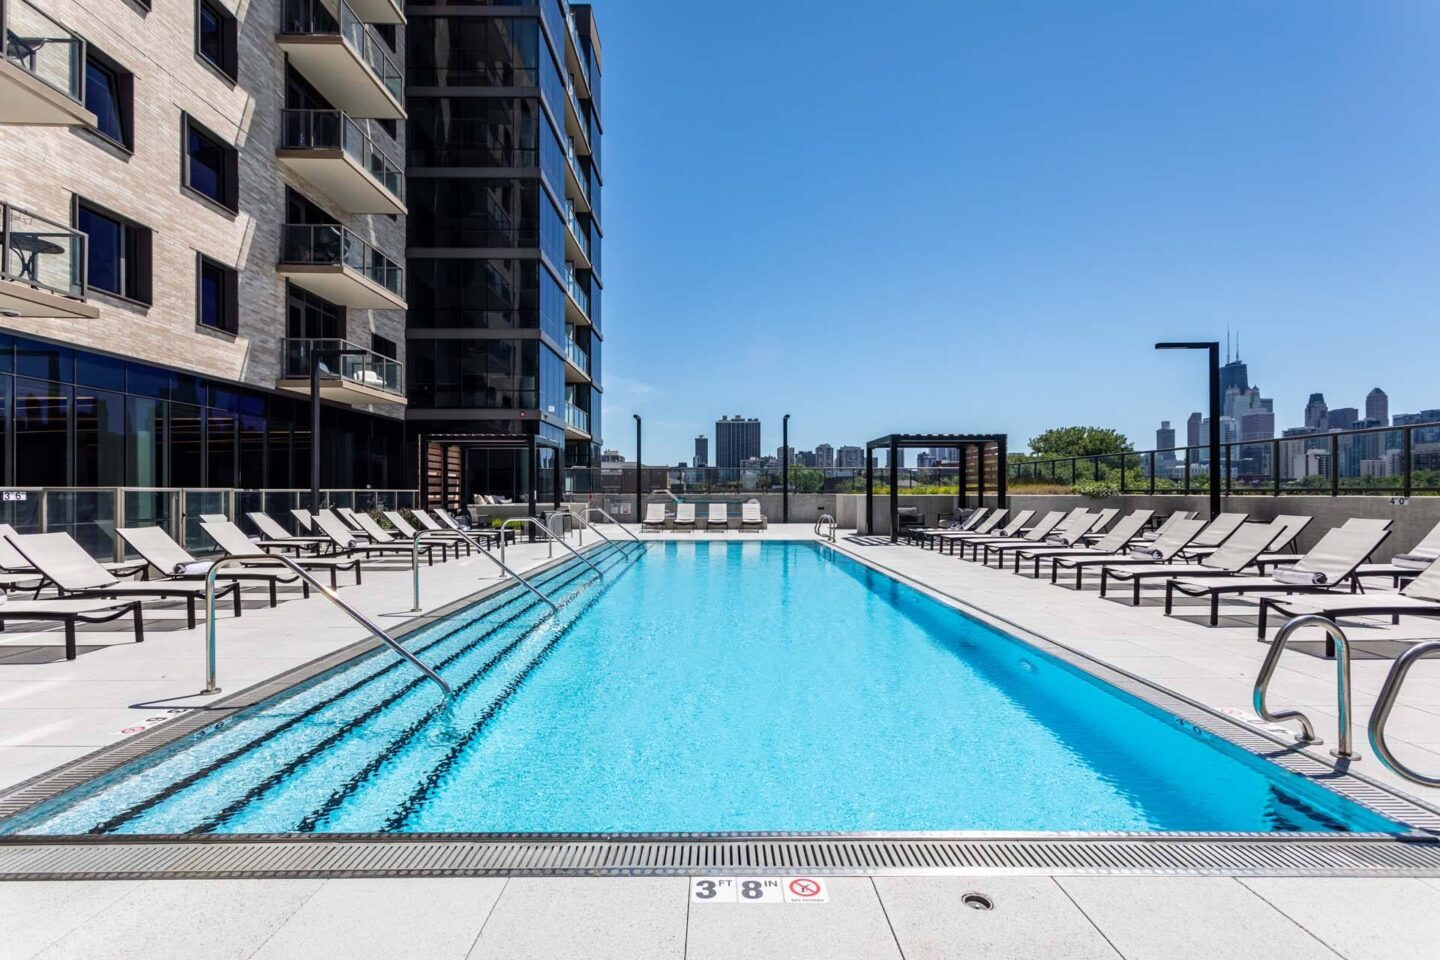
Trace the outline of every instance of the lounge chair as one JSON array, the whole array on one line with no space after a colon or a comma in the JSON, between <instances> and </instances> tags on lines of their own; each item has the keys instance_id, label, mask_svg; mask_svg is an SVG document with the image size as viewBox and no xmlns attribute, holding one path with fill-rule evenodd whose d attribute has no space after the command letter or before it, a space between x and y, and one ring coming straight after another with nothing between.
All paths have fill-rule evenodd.
<instances>
[{"instance_id":1,"label":"lounge chair","mask_svg":"<svg viewBox=\"0 0 1440 960\"><path fill-rule=\"evenodd\" d=\"M397 530L394 534L382 528L368 513L361 512L352 514L363 535L368 538L370 547L393 545L397 545L412 549L415 545L414 541L418 533L411 528L411 536L405 537ZM421 542L419 546L427 555L427 565L433 565L433 549L438 546L442 552L442 562L448 559L448 551L451 543L447 541L430 540ZM456 553L457 557L459 552L457 547Z\"/></svg>"},{"instance_id":2,"label":"lounge chair","mask_svg":"<svg viewBox=\"0 0 1440 960\"><path fill-rule=\"evenodd\" d=\"M1355 570L1389 535L1389 530L1372 526L1342 527L1327 532L1316 545L1293 565L1279 569L1269 576L1231 576L1207 580L1192 576L1178 577L1167 581L1165 613L1171 616L1175 592L1194 597L1208 596L1210 600L1210 625L1218 624L1220 597L1226 594L1282 593L1307 593L1330 592L1353 577Z\"/></svg>"},{"instance_id":3,"label":"lounge chair","mask_svg":"<svg viewBox=\"0 0 1440 960\"><path fill-rule=\"evenodd\" d=\"M912 542L917 542L926 549L937 542L938 536L980 532L988 532L996 527L1007 513L1002 509L993 511L989 508L982 507L974 510L963 521L957 522L942 521L938 527L913 529L907 532L907 538Z\"/></svg>"},{"instance_id":4,"label":"lounge chair","mask_svg":"<svg viewBox=\"0 0 1440 960\"><path fill-rule=\"evenodd\" d=\"M1059 568L1076 569L1076 589L1083 588L1083 571L1091 567L1099 566L1101 574L1100 596L1106 596L1108 579L1118 571L1136 566L1169 562L1179 555L1180 551L1204 529L1205 522L1198 519L1181 519L1168 524L1166 533L1159 539L1152 541L1141 540L1133 542L1122 557L1087 557L1081 556L1057 559L1052 566L1052 582L1058 582ZM1135 600L1138 605L1138 587Z\"/></svg>"},{"instance_id":5,"label":"lounge chair","mask_svg":"<svg viewBox=\"0 0 1440 960\"><path fill-rule=\"evenodd\" d=\"M1182 520L1196 519L1197 511L1182 511L1178 510L1172 512L1156 529L1142 534L1142 539L1149 540L1157 539L1166 532L1171 525Z\"/></svg>"},{"instance_id":6,"label":"lounge chair","mask_svg":"<svg viewBox=\"0 0 1440 960\"><path fill-rule=\"evenodd\" d=\"M130 546L163 575L174 579L204 581L215 562L198 560L170 537L161 527L152 526L137 528L117 528L117 534ZM267 570L257 567L244 570L221 570L216 580L264 582L268 584L270 607L278 605L278 582L291 583L299 581L304 589L304 595L308 598L308 587L303 580L284 567L274 566ZM202 521L202 529L207 522Z\"/></svg>"},{"instance_id":7,"label":"lounge chair","mask_svg":"<svg viewBox=\"0 0 1440 960\"><path fill-rule=\"evenodd\" d=\"M1266 552L1257 559L1257 566L1261 574L1265 573L1267 567L1292 564L1300 560L1305 554L1292 552ZM1357 518L1353 517L1346 520L1339 529L1381 531L1388 531L1392 525L1392 520L1380 518ZM1366 560L1370 559L1367 555Z\"/></svg>"},{"instance_id":8,"label":"lounge chair","mask_svg":"<svg viewBox=\"0 0 1440 960\"><path fill-rule=\"evenodd\" d=\"M641 530L663 530L666 525L665 507L663 503L647 503L646 512L641 524Z\"/></svg>"},{"instance_id":9,"label":"lounge chair","mask_svg":"<svg viewBox=\"0 0 1440 960\"><path fill-rule=\"evenodd\" d=\"M909 540L909 531L924 529L924 515L919 507L909 506L901 506L896 508L896 531L898 535L904 536Z\"/></svg>"},{"instance_id":10,"label":"lounge chair","mask_svg":"<svg viewBox=\"0 0 1440 960\"><path fill-rule=\"evenodd\" d=\"M1292 616L1317 615L1332 620L1350 616L1389 615L1397 625L1401 616L1440 617L1440 561L1435 561L1404 588L1397 593L1353 594L1331 594L1320 596L1283 596L1262 598L1257 626L1259 639L1264 640L1267 627L1267 611L1272 610ZM1327 637L1327 645L1334 642Z\"/></svg>"},{"instance_id":11,"label":"lounge chair","mask_svg":"<svg viewBox=\"0 0 1440 960\"><path fill-rule=\"evenodd\" d=\"M259 544L248 539L238 526L230 522L212 523L203 520L200 527L228 557L256 559L255 567L262 570L268 568L285 571L289 569L274 562ZM295 557L290 560L308 572L329 570L332 590L338 587L338 570L354 568L356 585L362 583L362 573L360 557Z\"/></svg>"},{"instance_id":12,"label":"lounge chair","mask_svg":"<svg viewBox=\"0 0 1440 960\"><path fill-rule=\"evenodd\" d=\"M708 504L708 512L706 520L706 531L716 526L727 532L730 530L729 524L728 505L724 503L713 503Z\"/></svg>"},{"instance_id":13,"label":"lounge chair","mask_svg":"<svg viewBox=\"0 0 1440 960\"><path fill-rule=\"evenodd\" d=\"M115 577L93 559L69 535L62 533L16 535L11 541L19 552L54 585L62 597L82 599L154 597L159 599L182 598L186 601L188 626L193 629L196 625L195 602L205 596L206 585L192 580L123 581ZM237 581L216 588L216 596L232 595L235 616L241 616L240 586Z\"/></svg>"},{"instance_id":14,"label":"lounge chair","mask_svg":"<svg viewBox=\"0 0 1440 960\"><path fill-rule=\"evenodd\" d=\"M1420 573L1430 568L1440 556L1440 524L1437 524L1417 545L1404 554L1398 554L1385 564L1363 564L1356 572L1356 579L1368 577L1382 576L1390 579L1397 589L1406 583L1418 577Z\"/></svg>"},{"instance_id":15,"label":"lounge chair","mask_svg":"<svg viewBox=\"0 0 1440 960\"><path fill-rule=\"evenodd\" d=\"M1099 511L1098 517L1090 531L1080 538L1080 543L1088 545L1105 537L1108 526L1120 513L1119 509L1113 508L1104 508Z\"/></svg>"},{"instance_id":16,"label":"lounge chair","mask_svg":"<svg viewBox=\"0 0 1440 960\"><path fill-rule=\"evenodd\" d=\"M1035 510L1023 510L1016 514L1001 529L991 526L989 518L970 531L952 532L942 532L933 536L939 553L948 551L952 556L958 544L962 557L966 546L989 539L1004 539L1017 537L1034 516ZM1007 511L1001 510L994 515L996 525L1006 516Z\"/></svg>"},{"instance_id":17,"label":"lounge chair","mask_svg":"<svg viewBox=\"0 0 1440 960\"><path fill-rule=\"evenodd\" d=\"M12 621L61 622L64 628L66 659L74 661L77 656L76 624L107 622L133 612L135 642L144 642L143 605L141 601L90 599L51 599L45 600L6 601L0 604L0 633Z\"/></svg>"},{"instance_id":18,"label":"lounge chair","mask_svg":"<svg viewBox=\"0 0 1440 960\"><path fill-rule=\"evenodd\" d=\"M1102 568L1102 597L1111 581L1131 582L1133 586L1132 605L1139 606L1142 583L1151 579L1172 578L1178 576L1229 576L1240 572L1252 565L1260 554L1283 530L1284 522L1277 519L1269 524L1257 523L1244 525L1227 539L1224 545L1198 562L1176 560L1120 565Z\"/></svg>"},{"instance_id":19,"label":"lounge chair","mask_svg":"<svg viewBox=\"0 0 1440 960\"><path fill-rule=\"evenodd\" d=\"M419 529L411 525L399 511L384 511L384 515L404 539L408 539L412 541L422 533L427 533L427 539L432 539L442 543L447 543L455 547L457 557L462 546L467 556L473 552L470 542L458 531L439 530L438 526L435 530ZM443 536L437 537L437 533Z\"/></svg>"},{"instance_id":20,"label":"lounge chair","mask_svg":"<svg viewBox=\"0 0 1440 960\"><path fill-rule=\"evenodd\" d=\"M268 543L281 546L293 545L297 553L302 550L316 551L323 545L329 545L328 538L317 536L299 536L290 534L285 528L263 511L253 511L246 514L251 521Z\"/></svg>"},{"instance_id":21,"label":"lounge chair","mask_svg":"<svg viewBox=\"0 0 1440 960\"><path fill-rule=\"evenodd\" d=\"M515 544L516 530L512 527L503 531L472 526L468 529L462 528L450 513L442 508L435 508L432 513L444 527L440 528L462 533L478 541L488 548L499 547L502 537L507 544ZM414 511L418 521L421 518L422 511Z\"/></svg>"},{"instance_id":22,"label":"lounge chair","mask_svg":"<svg viewBox=\"0 0 1440 960\"><path fill-rule=\"evenodd\" d=\"M1025 546L1039 544L1069 516L1061 511L1050 511L1043 515L1035 525L1027 529L1021 528L1017 536L1003 537L980 537L966 542L971 546L971 560L980 560L983 549L983 562L988 565L990 547L995 546L1018 544Z\"/></svg>"},{"instance_id":23,"label":"lounge chair","mask_svg":"<svg viewBox=\"0 0 1440 960\"><path fill-rule=\"evenodd\" d=\"M740 530L753 529L757 530L764 529L768 526L767 518L762 513L759 501L754 499L743 502L740 523Z\"/></svg>"},{"instance_id":24,"label":"lounge chair","mask_svg":"<svg viewBox=\"0 0 1440 960\"><path fill-rule=\"evenodd\" d=\"M1262 554L1283 551L1293 546L1294 542L1311 521L1310 517L1298 515L1278 515L1268 522L1256 521L1242 526L1242 529L1251 525L1267 526L1274 531L1274 535ZM1219 545L1213 546L1198 546L1193 544L1186 548L1185 556L1190 559L1197 559L1210 555L1219 549Z\"/></svg>"},{"instance_id":25,"label":"lounge chair","mask_svg":"<svg viewBox=\"0 0 1440 960\"><path fill-rule=\"evenodd\" d=\"M0 580L0 586L7 586L6 579L12 584L18 586L23 583L38 579L43 583L43 579L33 565L8 542L20 534L9 524L0 523L0 570L7 576ZM138 573L143 577L148 575L149 565L143 559L120 561L100 561L100 565L108 572L117 577L130 577Z\"/></svg>"},{"instance_id":26,"label":"lounge chair","mask_svg":"<svg viewBox=\"0 0 1440 960\"><path fill-rule=\"evenodd\" d=\"M375 530L358 533L343 525L336 516L322 510L315 514L315 520L324 534L330 537L336 549L350 556L361 555L368 560L375 555L402 555L408 559L413 555L412 545L399 542L370 521ZM428 565L433 565L433 544L425 544Z\"/></svg>"},{"instance_id":27,"label":"lounge chair","mask_svg":"<svg viewBox=\"0 0 1440 960\"><path fill-rule=\"evenodd\" d=\"M1054 582L1054 564L1057 559L1079 556L1092 557L1112 557L1123 552L1145 527L1154 513L1150 510L1139 510L1127 515L1108 533L1089 547L1054 545L1038 545L1014 551L1014 570L1018 574L1022 560L1033 561L1033 576L1038 579L1041 571L1041 564L1048 560L1052 567L1052 582Z\"/></svg>"},{"instance_id":28,"label":"lounge chair","mask_svg":"<svg viewBox=\"0 0 1440 960\"><path fill-rule=\"evenodd\" d=\"M1221 513L1211 520L1182 553L1185 559L1197 558L1204 553L1190 554L1192 548L1203 550L1221 545L1248 520L1248 513Z\"/></svg>"},{"instance_id":29,"label":"lounge chair","mask_svg":"<svg viewBox=\"0 0 1440 960\"><path fill-rule=\"evenodd\" d=\"M1083 511L1077 515L1073 515L1060 523L1041 542L1059 546L1073 547L1079 544L1081 539L1099 519L1099 515ZM1038 546L1039 542L1026 539L1006 544L983 544L986 565L992 552L999 558L999 568L1003 569L1007 555Z\"/></svg>"},{"instance_id":30,"label":"lounge chair","mask_svg":"<svg viewBox=\"0 0 1440 960\"><path fill-rule=\"evenodd\" d=\"M674 529L678 530L683 529L693 533L696 525L695 504L691 503L682 503L677 505L674 521Z\"/></svg>"},{"instance_id":31,"label":"lounge chair","mask_svg":"<svg viewBox=\"0 0 1440 960\"><path fill-rule=\"evenodd\" d=\"M289 511L297 522L299 529L303 531L319 532L314 522L314 517L312 512L303 508L294 508ZM324 538L327 542L329 538Z\"/></svg>"}]
</instances>

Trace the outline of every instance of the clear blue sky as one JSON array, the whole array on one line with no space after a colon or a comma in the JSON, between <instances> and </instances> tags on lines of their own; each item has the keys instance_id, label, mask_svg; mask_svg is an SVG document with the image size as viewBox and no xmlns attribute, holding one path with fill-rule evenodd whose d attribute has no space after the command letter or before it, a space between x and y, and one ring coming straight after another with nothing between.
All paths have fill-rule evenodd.
<instances>
[{"instance_id":1,"label":"clear blue sky","mask_svg":"<svg viewBox=\"0 0 1440 960\"><path fill-rule=\"evenodd\" d=\"M1440 7L1431 0L1075 3L1014 0L699 4L659 0L595 0L605 59L605 445L634 454L632 412L645 416L647 463L688 460L693 440L724 413L762 417L766 452L774 453L786 411L797 448L854 443L891 431L1008 431L1015 446L1046 427L1079 423L1116 427L1147 448L1161 418L1178 422L1204 402L1201 357L1153 352L1156 339L1224 339L1226 323L1239 330L1252 377L1276 401L1278 427L1298 424L1309 391L1323 391L1331 406L1360 406L1372 385L1384 386L1397 413L1440 404Z\"/></svg>"}]
</instances>

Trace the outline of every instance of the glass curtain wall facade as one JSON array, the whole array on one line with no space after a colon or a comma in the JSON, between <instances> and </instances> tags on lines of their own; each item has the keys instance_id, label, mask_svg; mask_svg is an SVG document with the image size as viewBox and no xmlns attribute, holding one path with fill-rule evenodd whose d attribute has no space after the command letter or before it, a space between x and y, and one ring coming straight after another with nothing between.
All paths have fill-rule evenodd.
<instances>
[{"instance_id":1,"label":"glass curtain wall facade","mask_svg":"<svg viewBox=\"0 0 1440 960\"><path fill-rule=\"evenodd\" d=\"M461 478L445 477L447 490L460 482L466 502L478 493L547 500L553 492L556 453L561 451L565 492L586 493L598 484L601 419L600 46L590 6L543 0L536 6L519 6L512 0L471 0L467 3L411 9L407 29L407 272L407 435L427 464L460 462ZM458 445L464 454L456 459L446 451Z\"/></svg>"}]
</instances>

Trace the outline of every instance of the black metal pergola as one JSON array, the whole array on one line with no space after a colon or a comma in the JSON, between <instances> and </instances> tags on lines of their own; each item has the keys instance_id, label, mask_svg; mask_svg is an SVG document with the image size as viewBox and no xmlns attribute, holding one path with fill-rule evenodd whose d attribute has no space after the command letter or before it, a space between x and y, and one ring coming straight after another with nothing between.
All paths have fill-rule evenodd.
<instances>
[{"instance_id":1,"label":"black metal pergola","mask_svg":"<svg viewBox=\"0 0 1440 960\"><path fill-rule=\"evenodd\" d=\"M529 470L528 481L525 485L529 516L537 516L538 486L540 471L539 452L543 447L555 451L553 468L553 507L558 510L562 500L564 443L533 434L516 435L510 434L428 434L420 436L420 498L422 503L429 503L429 474L425 468L424 451L429 443L469 450L524 452ZM465 488L465 460L461 459L461 476L455 480L462 492Z\"/></svg>"},{"instance_id":2,"label":"black metal pergola","mask_svg":"<svg viewBox=\"0 0 1440 960\"><path fill-rule=\"evenodd\" d=\"M898 542L898 457L900 450L916 448L956 448L960 451L957 506L963 508L969 505L967 466L969 449L975 449L977 458L977 499L983 506L985 494L985 469L987 448L994 446L997 467L996 506L1004 508L1007 498L1007 434L967 434L945 435L913 434L892 434L866 442L866 531L873 530L874 449L883 448L888 449L890 536L892 542Z\"/></svg>"}]
</instances>

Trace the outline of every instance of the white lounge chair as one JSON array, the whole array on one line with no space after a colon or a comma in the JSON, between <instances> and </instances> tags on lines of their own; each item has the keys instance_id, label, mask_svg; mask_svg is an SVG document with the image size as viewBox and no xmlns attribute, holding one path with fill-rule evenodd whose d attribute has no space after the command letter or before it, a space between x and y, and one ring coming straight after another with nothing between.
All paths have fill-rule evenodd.
<instances>
[{"instance_id":1,"label":"white lounge chair","mask_svg":"<svg viewBox=\"0 0 1440 960\"><path fill-rule=\"evenodd\" d=\"M1379 592L1367 594L1262 597L1258 620L1258 638L1264 641L1267 627L1267 613L1270 609L1293 616L1318 615L1333 621L1342 617L1374 615L1389 615L1397 625L1401 616L1440 617L1440 559L1419 573L1415 579L1399 592ZM1329 637L1326 644L1333 644Z\"/></svg>"},{"instance_id":2,"label":"white lounge chair","mask_svg":"<svg viewBox=\"0 0 1440 960\"><path fill-rule=\"evenodd\" d=\"M473 552L469 541L459 531L440 530L418 529L410 524L400 511L384 511L383 515L396 529L403 538L412 541L422 533L427 533L427 539L455 546L457 558L462 546L467 556Z\"/></svg>"},{"instance_id":3,"label":"white lounge chair","mask_svg":"<svg viewBox=\"0 0 1440 960\"><path fill-rule=\"evenodd\" d=\"M953 555L958 544L962 558L967 547L988 539L1011 539L1021 535L1026 526L1035 515L1035 511L1027 509L1018 512L1002 527L995 529L988 519L970 531L956 533L942 532L936 536L937 552L948 552ZM1006 515L1007 511L1000 510L991 515L997 525ZM979 548L975 547L973 552L978 553Z\"/></svg>"},{"instance_id":4,"label":"white lounge chair","mask_svg":"<svg viewBox=\"0 0 1440 960\"><path fill-rule=\"evenodd\" d=\"M159 526L134 528L117 528L117 534L144 559L164 576L175 579L205 581L215 561L197 559L176 542ZM216 580L237 581L255 581L267 583L270 607L278 605L278 583L301 583L304 595L308 597L308 587L303 580L285 567L275 566L265 569L257 566L253 568L221 570ZM207 522L202 521L202 529Z\"/></svg>"},{"instance_id":5,"label":"white lounge chair","mask_svg":"<svg viewBox=\"0 0 1440 960\"><path fill-rule=\"evenodd\" d=\"M1141 588L1145 580L1184 576L1201 577L1213 575L1228 576L1242 571L1253 564L1262 551L1286 526L1284 521L1276 520L1269 524L1244 524L1228 538L1223 546L1196 562L1169 559L1155 560L1155 552L1165 552L1159 548L1170 541L1171 534L1159 541L1148 542L1144 546L1140 562L1130 561L1107 565L1102 568L1101 595L1105 597L1110 580L1132 583L1132 606L1139 606ZM1077 588L1080 581L1080 571L1077 567ZM1175 550L1171 556L1177 556L1183 551ZM1145 558L1143 551L1149 551L1149 559ZM1188 523L1201 524L1197 519Z\"/></svg>"},{"instance_id":6,"label":"white lounge chair","mask_svg":"<svg viewBox=\"0 0 1440 960\"><path fill-rule=\"evenodd\" d=\"M20 534L9 524L0 523L0 571L7 575L15 575L13 578L0 579L0 586L9 585L4 581L8 579L15 585L37 579L35 567L31 564L13 547L9 541ZM143 560L101 561L100 565L108 572L117 577L127 577L148 573L148 564Z\"/></svg>"},{"instance_id":7,"label":"white lounge chair","mask_svg":"<svg viewBox=\"0 0 1440 960\"><path fill-rule=\"evenodd\" d=\"M641 524L641 530L663 530L666 525L665 507L663 503L648 503L646 507L646 512Z\"/></svg>"},{"instance_id":8,"label":"white lounge chair","mask_svg":"<svg viewBox=\"0 0 1440 960\"><path fill-rule=\"evenodd\" d=\"M215 523L201 521L201 528L228 557L255 558L255 567L264 571L268 567L284 571L289 569L274 562L259 544L249 539L238 526L228 521ZM338 587L338 570L353 568L357 585L362 582L361 558L353 556L329 556L325 557L295 557L291 560L307 572L322 570L330 571L331 589Z\"/></svg>"},{"instance_id":9,"label":"white lounge chair","mask_svg":"<svg viewBox=\"0 0 1440 960\"><path fill-rule=\"evenodd\" d=\"M682 503L677 505L674 521L674 529L678 530L683 529L693 533L695 529L696 522L695 503Z\"/></svg>"},{"instance_id":10,"label":"white lounge chair","mask_svg":"<svg viewBox=\"0 0 1440 960\"><path fill-rule=\"evenodd\" d=\"M299 536L290 534L285 528L263 511L253 511L246 514L265 539L261 543L283 547L292 547L298 552L302 550L318 550L320 546L329 544L328 538L315 536Z\"/></svg>"},{"instance_id":11,"label":"white lounge chair","mask_svg":"<svg viewBox=\"0 0 1440 960\"><path fill-rule=\"evenodd\" d=\"M706 520L706 531L717 526L726 532L730 531L728 511L728 505L724 503L713 503L708 504L708 514Z\"/></svg>"},{"instance_id":12,"label":"white lounge chair","mask_svg":"<svg viewBox=\"0 0 1440 960\"><path fill-rule=\"evenodd\" d=\"M1140 510L1131 513L1117 523L1113 530L1089 547L1082 547L1071 545L1038 545L1014 551L1014 570L1018 574L1022 560L1033 561L1033 574L1037 579L1040 575L1042 562L1050 561L1052 569L1052 582L1055 582L1055 560L1066 557L1083 556L1088 557L1113 556L1122 553L1148 523L1154 511Z\"/></svg>"},{"instance_id":13,"label":"white lounge chair","mask_svg":"<svg viewBox=\"0 0 1440 960\"><path fill-rule=\"evenodd\" d=\"M740 523L740 530L752 529L756 530L765 529L768 525L766 517L762 513L759 501L754 499L743 502Z\"/></svg>"}]
</instances>

